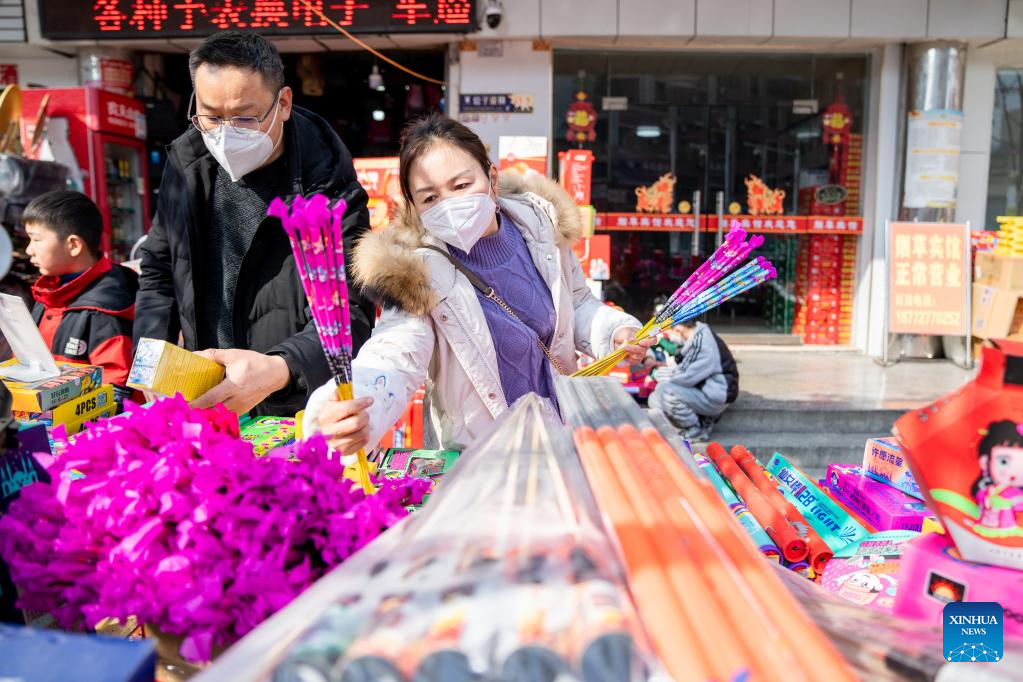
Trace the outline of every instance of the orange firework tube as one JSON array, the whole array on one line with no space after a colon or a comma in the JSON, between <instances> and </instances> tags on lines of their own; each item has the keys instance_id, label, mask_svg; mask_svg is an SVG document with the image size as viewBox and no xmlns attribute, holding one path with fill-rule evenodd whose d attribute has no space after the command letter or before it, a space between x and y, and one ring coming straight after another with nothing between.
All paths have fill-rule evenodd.
<instances>
[{"instance_id":1,"label":"orange firework tube","mask_svg":"<svg viewBox=\"0 0 1023 682\"><path fill-rule=\"evenodd\" d=\"M642 433L655 454L660 453L661 460L676 463L667 470L681 490L683 496L701 511L713 509L720 513L705 515L710 532L721 539L720 548L732 561L735 572L739 575L737 592L744 595L753 611L758 610L765 614L764 619L772 621L773 627L766 629L760 639L763 646L767 646L770 635L782 638L790 645L781 647L795 657L791 670L782 679L819 679L819 671L826 670L830 681L852 682L857 679L851 673L845 660L821 630L811 622L781 581L732 517L709 485L702 485L680 463L676 454L655 429L646 427ZM731 460L718 443L717 454Z\"/></svg>"},{"instance_id":2,"label":"orange firework tube","mask_svg":"<svg viewBox=\"0 0 1023 682\"><path fill-rule=\"evenodd\" d=\"M692 523L680 518L681 514L671 514L667 506L659 504L651 494L651 487L663 482L667 475L662 471L652 471L640 476L635 468L640 463L658 468L657 463L644 456L636 457L637 451L628 449L620 433L611 426L601 426L596 430L611 466L618 474L622 486L634 509L641 524L648 529L658 529L654 550L666 576L684 608L684 617L691 623L697 624L697 645L708 654L715 680L728 680L740 678L749 673L750 656L741 643L736 642L733 628L722 613L722 599L735 598L732 594L717 596L707 578L707 562L714 559L711 553L703 547ZM672 499L670 492L665 497Z\"/></svg>"},{"instance_id":3,"label":"orange firework tube","mask_svg":"<svg viewBox=\"0 0 1023 682\"><path fill-rule=\"evenodd\" d=\"M731 456L763 495L785 518L788 523L799 531L801 529L800 535L806 540L809 550L809 558L811 566L817 575L821 575L826 564L835 554L805 518L783 495L768 476L754 456L742 445L732 447Z\"/></svg>"},{"instance_id":4,"label":"orange firework tube","mask_svg":"<svg viewBox=\"0 0 1023 682\"><path fill-rule=\"evenodd\" d=\"M703 613L701 622L706 623L711 617L720 618L729 632L728 641L745 657L753 679L777 679L789 677L795 660L793 655L785 651L786 641L770 635L772 627L770 621L758 617L736 583L742 580L741 572L735 571L733 561L716 546L721 542L716 534L701 530L709 526L703 518L725 512L732 515L722 503L705 504L698 499L689 499L677 484L669 469L681 465L662 439L661 444L667 454L657 452L657 446L650 444L633 425L622 425L618 429L630 452L652 451L651 456L632 457L634 474L643 481L645 488L641 493L663 509L674 522L686 547L691 554L716 605ZM762 570L763 566L759 561L751 565L754 570ZM678 504L681 498L688 499L689 504ZM733 675L722 679L733 679Z\"/></svg>"},{"instance_id":5,"label":"orange firework tube","mask_svg":"<svg viewBox=\"0 0 1023 682\"><path fill-rule=\"evenodd\" d=\"M796 562L804 560L809 555L809 549L807 544L786 521L782 515L760 492L719 443L713 442L708 445L706 452L745 503L747 507L779 548L787 561Z\"/></svg>"},{"instance_id":6,"label":"orange firework tube","mask_svg":"<svg viewBox=\"0 0 1023 682\"><path fill-rule=\"evenodd\" d=\"M574 438L582 465L594 495L602 511L608 518L617 538L625 564L630 588L654 647L669 673L676 679L710 680L714 677L707 653L698 646L696 632L698 624L685 620L683 607L660 567L653 550L660 540L651 531L640 524L615 472L610 465L603 447L594 430L588 427L580 427L575 430Z\"/></svg>"},{"instance_id":7,"label":"orange firework tube","mask_svg":"<svg viewBox=\"0 0 1023 682\"><path fill-rule=\"evenodd\" d=\"M827 486L816 486L825 493L832 502L844 511L855 521L864 527L865 530L872 534L880 532L860 515L849 507L832 492Z\"/></svg>"}]
</instances>

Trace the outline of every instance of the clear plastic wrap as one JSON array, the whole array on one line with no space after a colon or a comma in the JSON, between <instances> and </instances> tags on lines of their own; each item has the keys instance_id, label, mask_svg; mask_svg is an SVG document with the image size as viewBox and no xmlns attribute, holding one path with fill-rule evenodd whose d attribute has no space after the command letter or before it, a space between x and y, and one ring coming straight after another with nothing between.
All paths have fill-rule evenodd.
<instances>
[{"instance_id":1,"label":"clear plastic wrap","mask_svg":"<svg viewBox=\"0 0 1023 682\"><path fill-rule=\"evenodd\" d=\"M881 682L901 680L947 682L968 681L1006 682L1023 680L1023 641L1005 639L1005 657L998 663L949 664L942 656L942 630L865 608L847 601L782 567L775 565L776 573L811 618L829 637L862 679Z\"/></svg>"},{"instance_id":2,"label":"clear plastic wrap","mask_svg":"<svg viewBox=\"0 0 1023 682\"><path fill-rule=\"evenodd\" d=\"M489 679L543 681L631 682L647 679L659 669L636 618L615 550L604 529L566 429L535 396L527 396L483 439L462 456L428 506L400 524L338 568L224 654L199 680L301 682L413 680L419 682Z\"/></svg>"}]
</instances>

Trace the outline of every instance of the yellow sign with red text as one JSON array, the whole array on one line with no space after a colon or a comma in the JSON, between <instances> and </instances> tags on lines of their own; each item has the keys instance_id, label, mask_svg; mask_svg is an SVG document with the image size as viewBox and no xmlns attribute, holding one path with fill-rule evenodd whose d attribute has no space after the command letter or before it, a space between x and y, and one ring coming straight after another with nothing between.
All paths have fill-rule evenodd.
<instances>
[{"instance_id":1,"label":"yellow sign with red text","mask_svg":"<svg viewBox=\"0 0 1023 682\"><path fill-rule=\"evenodd\" d=\"M966 300L970 279L966 264L969 245L965 224L891 222L889 226L889 303L889 332L928 335L966 335L968 325Z\"/></svg>"}]
</instances>

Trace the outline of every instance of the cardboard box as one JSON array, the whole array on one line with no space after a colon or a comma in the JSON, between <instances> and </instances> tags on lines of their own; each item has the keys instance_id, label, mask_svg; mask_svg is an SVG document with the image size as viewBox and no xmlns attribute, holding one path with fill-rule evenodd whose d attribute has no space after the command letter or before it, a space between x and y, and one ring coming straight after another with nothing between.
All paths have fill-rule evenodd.
<instances>
[{"instance_id":1,"label":"cardboard box","mask_svg":"<svg viewBox=\"0 0 1023 682\"><path fill-rule=\"evenodd\" d=\"M42 412L32 412L16 411L12 414L16 420L25 422L40 421L53 425L74 423L82 420L89 414L114 403L114 393L112 384L99 387L95 390L74 399L52 409Z\"/></svg>"},{"instance_id":2,"label":"cardboard box","mask_svg":"<svg viewBox=\"0 0 1023 682\"><path fill-rule=\"evenodd\" d=\"M441 476L447 472L457 459L460 454L456 451L402 449L389 449L380 457L378 471L386 477L407 476L419 478L435 478Z\"/></svg>"},{"instance_id":3,"label":"cardboard box","mask_svg":"<svg viewBox=\"0 0 1023 682\"><path fill-rule=\"evenodd\" d=\"M822 574L820 583L823 588L861 606L892 614L898 589L898 577L901 557L907 544L920 535L914 531L887 531L875 534L853 543L839 551L828 562Z\"/></svg>"},{"instance_id":4,"label":"cardboard box","mask_svg":"<svg viewBox=\"0 0 1023 682\"><path fill-rule=\"evenodd\" d=\"M990 252L977 252L974 263L975 282L1000 289L1023 289L1023 257L997 254Z\"/></svg>"},{"instance_id":5,"label":"cardboard box","mask_svg":"<svg viewBox=\"0 0 1023 682\"><path fill-rule=\"evenodd\" d=\"M974 284L973 289L972 318L971 322L973 335L982 339L1010 338L1020 333L1023 328L1023 303L1020 299L1023 295L1023 290L1008 290L996 288L981 284Z\"/></svg>"},{"instance_id":6,"label":"cardboard box","mask_svg":"<svg viewBox=\"0 0 1023 682\"><path fill-rule=\"evenodd\" d=\"M273 449L291 444L295 441L296 433L296 418L266 417L243 417L240 421L240 435L241 439L252 444L255 456L261 457Z\"/></svg>"},{"instance_id":7,"label":"cardboard box","mask_svg":"<svg viewBox=\"0 0 1023 682\"><path fill-rule=\"evenodd\" d=\"M908 459L904 454L895 438L871 438L866 443L862 468L865 473L872 478L895 488L918 499L923 500L923 494L910 471Z\"/></svg>"},{"instance_id":8,"label":"cardboard box","mask_svg":"<svg viewBox=\"0 0 1023 682\"><path fill-rule=\"evenodd\" d=\"M12 410L24 412L44 412L55 408L81 395L92 391L102 384L103 371L100 367L69 363L58 364L61 374L56 378L30 382L20 382L7 379L2 379L12 396ZM15 359L2 364L15 364Z\"/></svg>"},{"instance_id":9,"label":"cardboard box","mask_svg":"<svg viewBox=\"0 0 1023 682\"><path fill-rule=\"evenodd\" d=\"M963 560L950 539L944 535L929 533L912 540L904 546L899 573L899 588L895 596L894 615L923 621L930 626L937 627L941 624L943 607L949 602L980 602L993 601L1002 605L1004 612L1003 628L1006 637L1023 637L1023 571L972 563Z\"/></svg>"},{"instance_id":10,"label":"cardboard box","mask_svg":"<svg viewBox=\"0 0 1023 682\"><path fill-rule=\"evenodd\" d=\"M170 397L180 392L188 401L194 400L218 384L223 380L225 371L223 366L180 347L162 340L143 338L139 343L127 383L129 387L153 392Z\"/></svg>"},{"instance_id":11,"label":"cardboard box","mask_svg":"<svg viewBox=\"0 0 1023 682\"><path fill-rule=\"evenodd\" d=\"M893 530L904 530L921 531L923 520L931 515L924 503L898 490L864 475L861 468L842 465L830 464L827 471L827 476L821 485L827 485L839 500L860 515L880 531Z\"/></svg>"},{"instance_id":12,"label":"cardboard box","mask_svg":"<svg viewBox=\"0 0 1023 682\"><path fill-rule=\"evenodd\" d=\"M117 411L117 404L111 401L81 414L68 421L56 422L48 418L38 418L24 421L28 424L42 424L51 430L58 426L63 426L68 436L77 434L84 430L86 426L99 420L115 416Z\"/></svg>"}]
</instances>

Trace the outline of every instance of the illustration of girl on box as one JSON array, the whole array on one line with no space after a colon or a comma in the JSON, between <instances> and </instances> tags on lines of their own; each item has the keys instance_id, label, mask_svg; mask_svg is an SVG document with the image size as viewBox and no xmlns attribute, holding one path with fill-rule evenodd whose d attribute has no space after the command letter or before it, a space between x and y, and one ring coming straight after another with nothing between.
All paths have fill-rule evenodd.
<instances>
[{"instance_id":1,"label":"illustration of girl on box","mask_svg":"<svg viewBox=\"0 0 1023 682\"><path fill-rule=\"evenodd\" d=\"M990 538L1023 537L1023 425L1009 420L1002 420L991 424L981 432L983 437L977 448L981 473L970 490L977 504L973 505L964 500L962 505L955 505L975 520L966 522L976 534Z\"/></svg>"}]
</instances>

